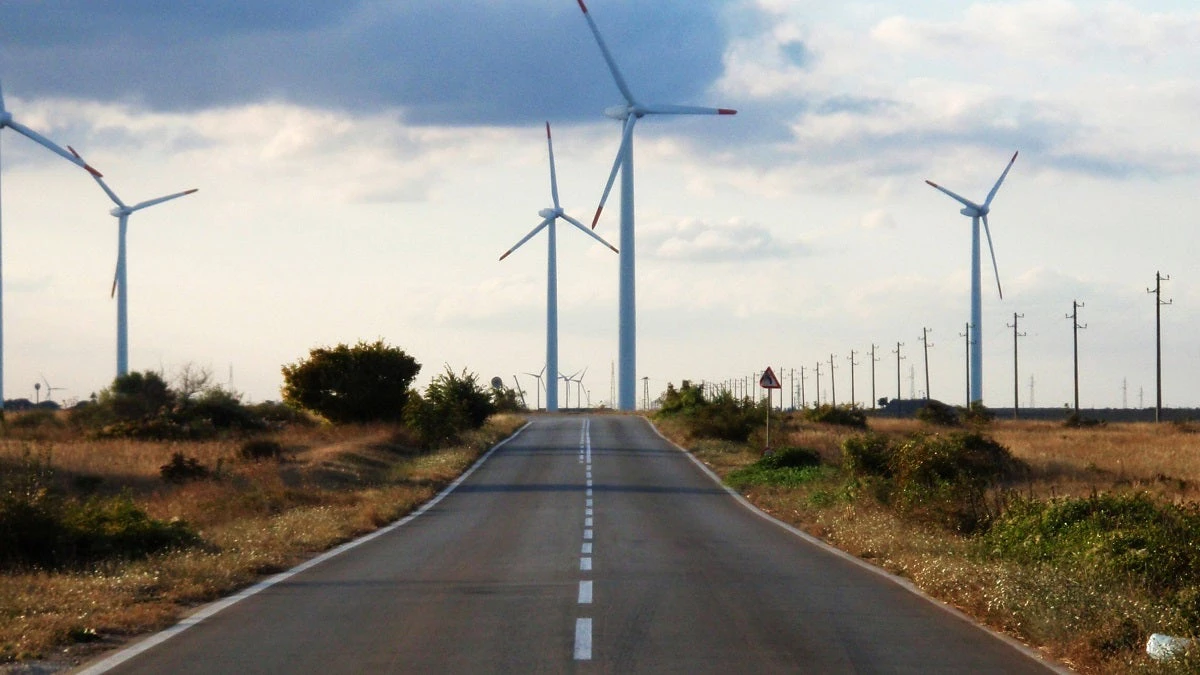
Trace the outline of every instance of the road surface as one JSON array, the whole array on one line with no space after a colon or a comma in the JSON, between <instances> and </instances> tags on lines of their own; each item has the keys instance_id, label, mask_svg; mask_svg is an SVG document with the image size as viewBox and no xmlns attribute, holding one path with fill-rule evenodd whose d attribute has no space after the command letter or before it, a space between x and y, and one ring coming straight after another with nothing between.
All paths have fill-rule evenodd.
<instances>
[{"instance_id":1,"label":"road surface","mask_svg":"<svg viewBox=\"0 0 1200 675\"><path fill-rule=\"evenodd\" d=\"M93 664L92 673L548 673L571 672L669 673L1046 673L1048 668L1021 650L878 574L808 542L745 508L640 418L625 416L544 416L494 452L471 476L425 513L398 528L296 574L218 612L154 646L117 655L124 662Z\"/></svg>"}]
</instances>

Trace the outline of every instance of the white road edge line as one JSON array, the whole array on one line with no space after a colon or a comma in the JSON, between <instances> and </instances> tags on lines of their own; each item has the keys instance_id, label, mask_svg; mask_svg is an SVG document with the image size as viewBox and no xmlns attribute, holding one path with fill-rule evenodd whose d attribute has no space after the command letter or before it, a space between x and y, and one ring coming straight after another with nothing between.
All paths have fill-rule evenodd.
<instances>
[{"instance_id":1,"label":"white road edge line","mask_svg":"<svg viewBox=\"0 0 1200 675\"><path fill-rule=\"evenodd\" d=\"M514 433L494 446L454 481L429 501L402 519L359 538L342 544L297 566L259 582L233 595L205 606L173 626L125 648L82 670L77 671L75 675L100 675L162 643L224 610L283 581L383 535L390 533L415 519L434 507L469 477L500 448L514 439L533 423L529 421Z\"/></svg>"},{"instance_id":2,"label":"white road edge line","mask_svg":"<svg viewBox=\"0 0 1200 675\"><path fill-rule=\"evenodd\" d=\"M578 618L576 622L575 637L574 656L575 660L592 660L592 618Z\"/></svg>"},{"instance_id":3,"label":"white road edge line","mask_svg":"<svg viewBox=\"0 0 1200 675\"><path fill-rule=\"evenodd\" d=\"M1010 636L993 630L961 611L928 594L908 580L890 573L817 538L760 510L741 494L723 483L719 476L692 454L663 435L649 419L642 418L660 438L681 452L706 474L710 479L752 513L817 547L876 575L889 580L913 594L956 617L988 633L1053 671L1062 675L1075 675L1073 671L1047 660L1036 650Z\"/></svg>"}]
</instances>

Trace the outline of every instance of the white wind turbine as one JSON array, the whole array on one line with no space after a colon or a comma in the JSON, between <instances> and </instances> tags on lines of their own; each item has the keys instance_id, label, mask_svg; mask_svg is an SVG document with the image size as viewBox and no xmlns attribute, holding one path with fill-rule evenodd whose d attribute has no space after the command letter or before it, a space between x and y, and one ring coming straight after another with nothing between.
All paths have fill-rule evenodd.
<instances>
[{"instance_id":1,"label":"white wind turbine","mask_svg":"<svg viewBox=\"0 0 1200 675\"><path fill-rule=\"evenodd\" d=\"M529 376L535 378L537 385L535 388L536 394L536 403L535 412L541 409L540 395L543 388L542 379L545 369L544 365L542 369L538 374L530 373L524 373Z\"/></svg>"},{"instance_id":2,"label":"white wind turbine","mask_svg":"<svg viewBox=\"0 0 1200 675\"><path fill-rule=\"evenodd\" d=\"M973 342L974 348L970 355L970 394L971 404L982 403L982 344L980 238L980 224L981 220L986 235L996 278L999 296L1003 298L988 220L991 204L1001 186L1012 167L1019 153L1015 152L1005 169L987 196L982 205L974 203L927 179L926 183L954 199L965 207L959 212L972 219L971 304L971 323L969 340Z\"/></svg>"},{"instance_id":3,"label":"white wind turbine","mask_svg":"<svg viewBox=\"0 0 1200 675\"><path fill-rule=\"evenodd\" d=\"M558 411L557 383L558 369L557 320L557 278L556 223L561 218L617 253L616 248L597 235L577 220L566 214L560 206L550 127L547 121L546 128L550 169L550 182L553 207L542 209L538 214L543 218L542 222L500 257L502 261L543 229L548 229L547 317L546 336L546 363L544 371L547 378L546 393L547 397L546 408L548 412Z\"/></svg>"},{"instance_id":4,"label":"white wind turbine","mask_svg":"<svg viewBox=\"0 0 1200 675\"><path fill-rule=\"evenodd\" d=\"M118 219L118 254L111 294L115 294L117 299L117 377L128 374L127 271L126 241L128 217L133 213L142 209L197 192L197 188L140 202L131 206L124 203L109 187L98 172L93 171L91 175L116 206L109 212ZM69 147L70 152L78 159L78 154L74 149Z\"/></svg>"},{"instance_id":5,"label":"white wind turbine","mask_svg":"<svg viewBox=\"0 0 1200 675\"><path fill-rule=\"evenodd\" d=\"M2 87L0 87L0 129L10 128L58 155L98 176L99 172L87 165L82 160L68 152L50 140L15 120L10 112L6 109L3 98ZM3 390L3 342L2 277L0 277L0 411L2 411L4 399Z\"/></svg>"},{"instance_id":6,"label":"white wind turbine","mask_svg":"<svg viewBox=\"0 0 1200 675\"><path fill-rule=\"evenodd\" d=\"M594 230L619 170L621 174L620 258L619 287L618 410L634 410L636 406L636 320L634 211L633 133L637 120L647 115L734 115L737 111L732 109L660 104L645 105L638 102L622 76L583 0L577 0L616 84L626 103L605 109L605 115L623 122L622 140L592 224Z\"/></svg>"}]
</instances>

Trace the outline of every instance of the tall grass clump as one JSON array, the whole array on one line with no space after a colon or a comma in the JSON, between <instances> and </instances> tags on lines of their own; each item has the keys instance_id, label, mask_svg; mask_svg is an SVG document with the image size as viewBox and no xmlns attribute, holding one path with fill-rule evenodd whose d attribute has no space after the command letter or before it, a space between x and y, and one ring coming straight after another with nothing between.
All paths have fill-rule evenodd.
<instances>
[{"instance_id":1,"label":"tall grass clump","mask_svg":"<svg viewBox=\"0 0 1200 675\"><path fill-rule=\"evenodd\" d=\"M766 412L764 405L754 403L747 399L738 399L726 391L712 397L706 397L701 387L684 380L678 390L669 383L658 413L659 418L684 420L693 437L715 439L743 443L748 440L755 429L762 425Z\"/></svg>"},{"instance_id":2,"label":"tall grass clump","mask_svg":"<svg viewBox=\"0 0 1200 675\"><path fill-rule=\"evenodd\" d=\"M865 412L856 405L844 405L840 406L826 405L804 410L804 418L810 422L843 426L861 429L867 429L867 422Z\"/></svg>"},{"instance_id":3,"label":"tall grass clump","mask_svg":"<svg viewBox=\"0 0 1200 675\"><path fill-rule=\"evenodd\" d=\"M764 456L754 463L730 472L726 477L726 481L730 486L740 489L753 485L794 486L812 482L829 474L828 467L822 467L820 456L816 451L798 447L788 447Z\"/></svg>"}]
</instances>

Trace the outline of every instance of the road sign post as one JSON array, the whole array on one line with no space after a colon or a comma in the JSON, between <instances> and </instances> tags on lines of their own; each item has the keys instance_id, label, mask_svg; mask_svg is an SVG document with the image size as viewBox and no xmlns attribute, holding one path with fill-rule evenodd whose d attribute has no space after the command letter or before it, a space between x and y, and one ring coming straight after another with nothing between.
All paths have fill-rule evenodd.
<instances>
[{"instance_id":1,"label":"road sign post","mask_svg":"<svg viewBox=\"0 0 1200 675\"><path fill-rule=\"evenodd\" d=\"M768 393L768 397L766 415L766 430L764 455L768 455L772 452L769 440L770 424L770 416L772 404L772 394L774 389L781 389L783 386L772 370L768 365L760 378L759 383L760 387L766 389Z\"/></svg>"}]
</instances>

